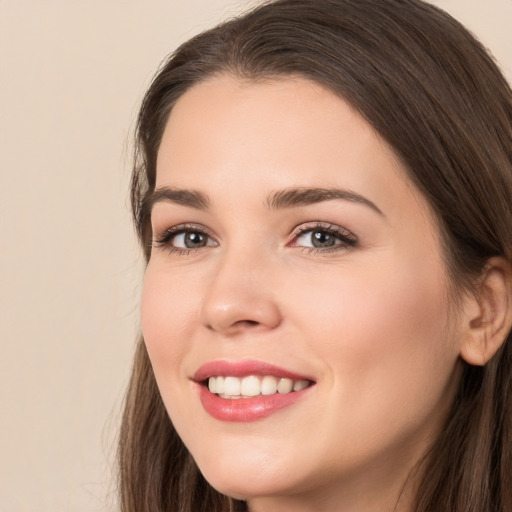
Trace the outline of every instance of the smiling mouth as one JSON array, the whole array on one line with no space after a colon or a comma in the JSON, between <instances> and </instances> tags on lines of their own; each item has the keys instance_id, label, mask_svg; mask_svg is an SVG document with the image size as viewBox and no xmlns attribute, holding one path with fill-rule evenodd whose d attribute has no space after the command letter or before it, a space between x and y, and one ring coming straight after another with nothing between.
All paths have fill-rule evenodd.
<instances>
[{"instance_id":1,"label":"smiling mouth","mask_svg":"<svg viewBox=\"0 0 512 512\"><path fill-rule=\"evenodd\" d=\"M280 394L283 395L300 391L305 389L313 385L313 381L302 379L294 379L283 377L276 377L272 375L258 376L254 375L251 375L241 378L233 376L212 376L204 381L204 385L208 387L209 391L221 398L228 399L242 399L251 398L259 396L267 396Z\"/></svg>"}]
</instances>

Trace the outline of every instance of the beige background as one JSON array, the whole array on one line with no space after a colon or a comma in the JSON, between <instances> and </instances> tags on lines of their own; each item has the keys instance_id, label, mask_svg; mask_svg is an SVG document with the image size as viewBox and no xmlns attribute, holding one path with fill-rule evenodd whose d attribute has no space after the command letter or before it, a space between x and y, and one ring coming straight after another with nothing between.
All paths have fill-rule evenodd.
<instances>
[{"instance_id":1,"label":"beige background","mask_svg":"<svg viewBox=\"0 0 512 512\"><path fill-rule=\"evenodd\" d=\"M246 0L0 0L0 229L2 244L0 255L0 512L86 512L116 510L112 464L121 400L129 372L131 355L138 326L137 312L142 266L130 224L127 198L131 133L140 97L162 58L184 39L251 4ZM510 80L512 76L512 0L438 0L438 4L455 14L491 48Z\"/></svg>"}]
</instances>

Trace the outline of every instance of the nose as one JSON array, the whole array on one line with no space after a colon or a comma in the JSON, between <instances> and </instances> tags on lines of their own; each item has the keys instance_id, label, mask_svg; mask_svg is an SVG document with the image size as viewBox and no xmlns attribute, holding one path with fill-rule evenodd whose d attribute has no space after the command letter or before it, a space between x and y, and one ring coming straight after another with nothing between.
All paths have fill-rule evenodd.
<instances>
[{"instance_id":1,"label":"nose","mask_svg":"<svg viewBox=\"0 0 512 512\"><path fill-rule=\"evenodd\" d=\"M203 301L201 315L203 325L208 329L216 332L225 336L232 336L249 331L254 332L262 332L276 328L282 321L281 312L275 298L276 289L272 277L272 271L260 258L258 262L254 257L245 258L242 254L238 254L233 257L226 257L215 270L215 274L212 278Z\"/></svg>"}]
</instances>

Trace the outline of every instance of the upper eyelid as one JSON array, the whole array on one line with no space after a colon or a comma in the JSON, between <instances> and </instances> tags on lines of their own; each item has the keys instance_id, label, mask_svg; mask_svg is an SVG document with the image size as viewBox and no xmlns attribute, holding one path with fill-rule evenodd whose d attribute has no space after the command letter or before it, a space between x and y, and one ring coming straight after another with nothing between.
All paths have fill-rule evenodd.
<instances>
[{"instance_id":1,"label":"upper eyelid","mask_svg":"<svg viewBox=\"0 0 512 512\"><path fill-rule=\"evenodd\" d=\"M317 221L310 223L303 223L295 227L291 235L295 237L304 233L317 230L320 231L325 231L341 235L345 235L355 240L359 239L353 232L346 228L337 224L326 222Z\"/></svg>"},{"instance_id":2,"label":"upper eyelid","mask_svg":"<svg viewBox=\"0 0 512 512\"><path fill-rule=\"evenodd\" d=\"M155 229L153 226L152 229L153 237L157 233L163 234L171 232L175 233L179 233L185 231L193 231L202 232L211 236L215 236L214 235L213 231L209 228L199 223L190 223L187 222L169 226L162 229Z\"/></svg>"},{"instance_id":3,"label":"upper eyelid","mask_svg":"<svg viewBox=\"0 0 512 512\"><path fill-rule=\"evenodd\" d=\"M348 229L333 223L319 221L310 222L302 223L295 227L293 231L296 232L308 231L318 229L318 230L335 231L343 231L349 233L351 232Z\"/></svg>"},{"instance_id":4,"label":"upper eyelid","mask_svg":"<svg viewBox=\"0 0 512 512\"><path fill-rule=\"evenodd\" d=\"M356 236L348 229L332 222L316 221L311 221L307 222L303 222L295 226L291 231L291 235L298 233L315 229L338 232L345 232L354 236ZM213 230L200 223L190 222L184 222L164 228L159 230L152 227L153 234L158 232L162 233L169 232L177 232L189 230L194 232L194 230L204 232L213 236L215 236Z\"/></svg>"},{"instance_id":5,"label":"upper eyelid","mask_svg":"<svg viewBox=\"0 0 512 512\"><path fill-rule=\"evenodd\" d=\"M171 238L187 231L199 232L204 234L213 240L218 243L217 238L210 229L203 225L194 223L182 223L159 230L152 229L152 246L164 245L168 242L167 238Z\"/></svg>"},{"instance_id":6,"label":"upper eyelid","mask_svg":"<svg viewBox=\"0 0 512 512\"><path fill-rule=\"evenodd\" d=\"M324 254L342 251L352 248L358 247L360 243L359 238L351 231L337 224L320 222L314 223L307 223L297 226L291 236L291 240L287 242L287 246L298 248L320 254ZM298 242L303 236L307 235L311 236L316 231L322 231L327 233L338 239L340 243L326 247L314 247L307 245L302 245Z\"/></svg>"}]
</instances>

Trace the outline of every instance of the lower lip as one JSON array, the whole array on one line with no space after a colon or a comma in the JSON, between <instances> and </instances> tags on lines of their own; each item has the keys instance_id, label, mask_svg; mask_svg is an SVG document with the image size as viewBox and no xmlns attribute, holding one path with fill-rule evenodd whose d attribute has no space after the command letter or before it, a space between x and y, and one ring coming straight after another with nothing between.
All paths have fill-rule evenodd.
<instances>
[{"instance_id":1,"label":"lower lip","mask_svg":"<svg viewBox=\"0 0 512 512\"><path fill-rule=\"evenodd\" d=\"M250 422L259 420L267 417L275 413L280 410L290 406L300 400L311 390L312 386L300 391L293 392L285 394L261 395L255 397L235 399L228 399L220 398L218 395L211 393L204 385L200 385L200 400L206 412L216 419L221 421L234 422Z\"/></svg>"}]
</instances>

